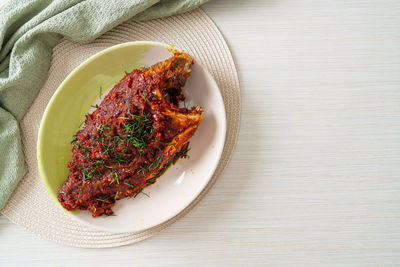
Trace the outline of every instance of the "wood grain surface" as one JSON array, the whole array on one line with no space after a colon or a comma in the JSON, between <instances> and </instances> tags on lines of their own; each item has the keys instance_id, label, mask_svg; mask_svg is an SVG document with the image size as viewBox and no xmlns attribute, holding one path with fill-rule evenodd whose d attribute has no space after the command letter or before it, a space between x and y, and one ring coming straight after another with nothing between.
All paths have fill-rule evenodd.
<instances>
[{"instance_id":1,"label":"wood grain surface","mask_svg":"<svg viewBox=\"0 0 400 267\"><path fill-rule=\"evenodd\" d=\"M400 264L400 0L345 0L341 1L295 0L261 0L235 1L213 0L203 8L221 29L232 50L240 76L243 103L241 129L237 146L228 168L206 198L187 216L160 234L134 245L109 249L81 249L62 246L39 238L0 216L0 265L81 266L200 266L263 265L282 266L395 266Z\"/></svg>"}]
</instances>

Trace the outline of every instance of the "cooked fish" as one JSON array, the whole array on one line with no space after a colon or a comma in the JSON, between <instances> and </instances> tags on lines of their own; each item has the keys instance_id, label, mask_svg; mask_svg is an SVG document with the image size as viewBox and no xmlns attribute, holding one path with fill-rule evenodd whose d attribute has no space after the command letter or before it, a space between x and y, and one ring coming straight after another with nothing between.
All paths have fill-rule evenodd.
<instances>
[{"instance_id":1,"label":"cooked fish","mask_svg":"<svg viewBox=\"0 0 400 267\"><path fill-rule=\"evenodd\" d=\"M134 70L123 78L107 95L99 106L91 113L87 115L82 127L77 133L72 143L72 160L68 165L70 171L67 179L59 190L58 198L63 207L68 210L89 210L94 216L107 215L113 215L112 207L117 200L129 197L135 197L147 186L154 183L166 170L180 158L185 157L189 148L189 141L202 121L203 111L201 107L197 106L190 109L178 107L185 99L182 89L190 75L193 58L183 52L175 52L173 56L148 68Z\"/></svg>"}]
</instances>

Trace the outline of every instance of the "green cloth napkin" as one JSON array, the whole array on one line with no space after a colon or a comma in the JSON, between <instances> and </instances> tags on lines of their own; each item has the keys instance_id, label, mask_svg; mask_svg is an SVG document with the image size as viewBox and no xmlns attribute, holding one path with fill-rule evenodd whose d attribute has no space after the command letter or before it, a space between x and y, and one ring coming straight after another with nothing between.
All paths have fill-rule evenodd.
<instances>
[{"instance_id":1,"label":"green cloth napkin","mask_svg":"<svg viewBox=\"0 0 400 267\"><path fill-rule=\"evenodd\" d=\"M145 20L167 16L191 10L206 2L207 0L88 0L9 0L5 6L0 10L0 209L2 209L20 180L27 171L21 146L20 132L18 123L22 118L34 99L45 80L50 64L52 49L63 36L73 41L84 43L89 42L121 23L132 18L136 20Z\"/></svg>"}]
</instances>

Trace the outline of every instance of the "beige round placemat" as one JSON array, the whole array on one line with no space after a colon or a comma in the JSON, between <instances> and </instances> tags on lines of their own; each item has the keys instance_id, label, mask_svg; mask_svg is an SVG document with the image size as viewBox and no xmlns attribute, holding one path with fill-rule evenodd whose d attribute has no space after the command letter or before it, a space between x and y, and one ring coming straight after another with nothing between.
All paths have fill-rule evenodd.
<instances>
[{"instance_id":1,"label":"beige round placemat","mask_svg":"<svg viewBox=\"0 0 400 267\"><path fill-rule=\"evenodd\" d=\"M215 182L226 166L232 153L236 141L239 128L240 110L240 92L237 74L231 54L221 34L211 20L201 9L176 16L144 22L126 22L108 32L90 44L78 44L64 39L54 48L52 61L47 80L21 123L23 147L29 173L24 177L1 213L17 224L42 237L70 246L95 248L120 246L140 241L160 232L190 211L205 195ZM221 91L224 100L227 116L227 131L226 140L222 156L218 166L210 182L198 197L184 210L176 216L165 223L144 231L132 233L108 233L89 228L77 222L55 205L48 195L39 175L36 158L36 147L38 130L43 113L48 102L55 91L68 74L82 62L92 55L108 47L121 43L136 40L145 40L156 41L173 44L191 54L207 68L215 79Z\"/></svg>"}]
</instances>

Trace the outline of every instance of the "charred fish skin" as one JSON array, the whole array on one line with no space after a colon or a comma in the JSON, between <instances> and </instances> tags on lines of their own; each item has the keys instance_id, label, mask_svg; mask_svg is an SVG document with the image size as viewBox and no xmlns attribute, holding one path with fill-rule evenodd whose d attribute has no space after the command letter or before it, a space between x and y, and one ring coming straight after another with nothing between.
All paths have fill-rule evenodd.
<instances>
[{"instance_id":1,"label":"charred fish skin","mask_svg":"<svg viewBox=\"0 0 400 267\"><path fill-rule=\"evenodd\" d=\"M179 104L185 99L182 89L191 73L191 67L194 62L193 58L183 52L175 52L173 56L148 68L133 71L121 79L107 95L97 109L87 115L82 127L77 133L72 143L72 161L68 164L69 174L67 179L59 190L58 198L62 206L67 210L89 210L94 217L113 214L112 208L117 200L129 197L136 197L144 187L154 183L166 170L180 158L185 157L189 147L189 141L202 121L203 111L199 106L190 109L179 108Z\"/></svg>"}]
</instances>

